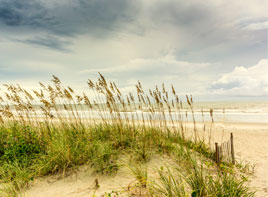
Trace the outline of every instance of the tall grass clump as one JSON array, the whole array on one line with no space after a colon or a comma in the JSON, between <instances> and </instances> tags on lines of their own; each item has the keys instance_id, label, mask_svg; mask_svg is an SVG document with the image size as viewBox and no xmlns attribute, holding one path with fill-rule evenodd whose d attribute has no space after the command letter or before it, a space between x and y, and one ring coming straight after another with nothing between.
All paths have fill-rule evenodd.
<instances>
[{"instance_id":1,"label":"tall grass clump","mask_svg":"<svg viewBox=\"0 0 268 197\"><path fill-rule=\"evenodd\" d=\"M119 158L128 155L138 166L130 168L142 187L148 188L148 195L165 196L184 196L189 194L196 196L227 196L231 194L235 196L250 196L250 193L244 183L233 171L223 169L235 167L229 165L224 168L216 167L214 160L214 152L209 145L211 141L207 144L204 139L199 136L200 132L197 127L194 112L194 104L192 96L186 96L186 103L180 99L172 85L170 94L163 83L161 87L157 86L146 93L139 81L136 87L136 93L122 93L114 82L108 82L100 73L97 82L88 79L88 92L77 93L69 86L65 87L57 77L53 75L52 84L46 85L40 82L40 89L31 91L24 89L19 85L5 84L4 89L0 91L0 195L13 196L18 195L30 186L32 180L46 175L57 174L65 175L82 165L90 165L98 173L110 175L116 173L120 167ZM147 172L139 168L139 163L147 163L154 154L167 155L178 163L176 177L170 170L164 171L159 169L159 181L153 185L147 182ZM202 132L206 133L211 137L212 125L208 132L204 126ZM187 123L190 116L192 120L193 128L189 127ZM207 163L209 167L205 167L203 163Z\"/></svg>"}]
</instances>

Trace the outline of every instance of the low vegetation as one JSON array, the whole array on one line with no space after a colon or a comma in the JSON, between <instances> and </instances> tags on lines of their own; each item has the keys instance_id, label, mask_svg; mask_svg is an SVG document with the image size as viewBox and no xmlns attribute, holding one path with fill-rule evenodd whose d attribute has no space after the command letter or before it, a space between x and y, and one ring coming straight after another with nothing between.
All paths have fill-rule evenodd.
<instances>
[{"instance_id":1,"label":"low vegetation","mask_svg":"<svg viewBox=\"0 0 268 197\"><path fill-rule=\"evenodd\" d=\"M40 83L41 89L29 92L17 85L5 85L5 90L0 93L0 144L0 196L17 196L28 187L34 179L53 174L59 174L66 175L82 165L90 165L98 173L109 175L115 174L121 165L118 161L120 157L126 157L134 164L130 168L131 173L137 180L135 187L141 189L146 196L254 196L246 185L246 174L231 164L223 163L219 166L215 164L213 148L209 147L212 143L211 126L207 132L205 126L202 131L198 131L195 122L192 97L186 97L187 111L172 85L170 96L163 83L161 90L157 86L154 90L149 90L148 96L144 91L140 82L136 85L137 95L121 93L115 83L107 82L101 74L97 82L88 81L90 98L84 93L79 95L72 88L63 86L57 77L53 77L53 85L45 85ZM167 165L157 169L159 179L152 181L148 180L148 174L145 167L147 162L156 154L166 156L173 160L174 166ZM204 138L200 137L201 132L208 135L209 142L205 143ZM194 126L193 129L186 127L190 118ZM111 195L119 195L118 191L114 191ZM213 111L210 111L211 118L213 123Z\"/></svg>"}]
</instances>

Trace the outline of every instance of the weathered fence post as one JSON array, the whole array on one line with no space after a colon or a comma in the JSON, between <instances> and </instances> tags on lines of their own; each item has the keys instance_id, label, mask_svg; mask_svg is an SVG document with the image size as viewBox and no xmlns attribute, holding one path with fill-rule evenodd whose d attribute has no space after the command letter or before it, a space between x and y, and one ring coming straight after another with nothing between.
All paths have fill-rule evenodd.
<instances>
[{"instance_id":1,"label":"weathered fence post","mask_svg":"<svg viewBox=\"0 0 268 197\"><path fill-rule=\"evenodd\" d=\"M218 155L219 165L221 162L221 156L223 153L222 145L221 145L217 148L219 149L218 151Z\"/></svg>"},{"instance_id":2,"label":"weathered fence post","mask_svg":"<svg viewBox=\"0 0 268 197\"><path fill-rule=\"evenodd\" d=\"M233 133L232 132L230 137L231 147L231 152L232 160L232 164L235 164L235 160L234 149L233 137Z\"/></svg>"},{"instance_id":3,"label":"weathered fence post","mask_svg":"<svg viewBox=\"0 0 268 197\"><path fill-rule=\"evenodd\" d=\"M216 158L216 162L219 166L219 150L218 143L215 143L215 152L216 156L215 154Z\"/></svg>"}]
</instances>

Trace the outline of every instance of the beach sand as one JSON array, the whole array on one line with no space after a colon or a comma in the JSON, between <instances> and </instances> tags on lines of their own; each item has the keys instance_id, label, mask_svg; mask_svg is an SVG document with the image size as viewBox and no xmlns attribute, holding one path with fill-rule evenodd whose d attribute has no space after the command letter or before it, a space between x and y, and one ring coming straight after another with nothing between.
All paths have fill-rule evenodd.
<instances>
[{"instance_id":1,"label":"beach sand","mask_svg":"<svg viewBox=\"0 0 268 197\"><path fill-rule=\"evenodd\" d=\"M246 123L220 123L215 125L219 133L215 135L215 141L217 138L220 143L221 137L220 130L224 129L224 133L225 139L229 138L231 131L234 136L234 144L235 156L237 161L243 161L248 162L252 165L255 165L254 172L250 182L250 187L257 190L256 196L264 197L262 196L268 196L268 124Z\"/></svg>"},{"instance_id":2,"label":"beach sand","mask_svg":"<svg viewBox=\"0 0 268 197\"><path fill-rule=\"evenodd\" d=\"M35 181L34 185L27 191L23 195L28 197L66 197L64 196L76 197L103 196L109 193L113 194L112 196L116 196L112 191L116 191L120 193L119 196L143 196L139 194L145 193L142 189L138 189L134 186L137 183L135 178L127 165L123 165L115 175L109 176L105 175L101 175L94 173L90 167L86 166L82 166L74 173L64 178L60 178L59 176L52 176L42 179ZM157 173L156 168L161 168L159 167L164 166L169 159L167 158L156 155L146 164L148 172L148 179L152 180L157 177ZM96 180L98 180L99 187L96 187ZM128 161L120 161L126 164Z\"/></svg>"},{"instance_id":3,"label":"beach sand","mask_svg":"<svg viewBox=\"0 0 268 197\"><path fill-rule=\"evenodd\" d=\"M228 140L231 132L233 133L234 141L235 157L238 162L242 161L247 162L251 165L255 165L254 173L250 178L250 186L253 190L257 190L256 195L259 197L268 196L268 124L262 123L214 123L214 141L220 143L223 141ZM135 181L129 170L123 167L119 171L115 176L110 177L97 175L93 173L92 169L90 169L84 166L80 168L77 172L63 179L58 179L55 177L48 177L35 181L30 189L26 191L25 196L34 197L34 196L45 197L51 196L52 197L61 197L66 196L81 197L93 195L95 190L94 188L95 180L98 179L100 186L96 192L96 196L100 196L118 189L127 188ZM161 162L161 158L153 158L147 166L159 166ZM149 174L154 175L153 167L149 173ZM201 123L197 123L197 126L201 126Z\"/></svg>"}]
</instances>

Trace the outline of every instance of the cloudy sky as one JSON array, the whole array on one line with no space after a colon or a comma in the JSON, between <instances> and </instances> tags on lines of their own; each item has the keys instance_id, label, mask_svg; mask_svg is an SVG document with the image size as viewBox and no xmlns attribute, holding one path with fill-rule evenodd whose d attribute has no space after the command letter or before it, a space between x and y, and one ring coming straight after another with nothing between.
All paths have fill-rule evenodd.
<instances>
[{"instance_id":1,"label":"cloudy sky","mask_svg":"<svg viewBox=\"0 0 268 197\"><path fill-rule=\"evenodd\" d=\"M37 86L39 81L48 82L53 74L61 78L64 83L81 90L86 89L86 79L95 79L99 71L108 79L117 82L122 89L129 92L139 79L146 88L151 88L162 82L168 84L173 83L180 94L192 94L199 100L266 100L268 96L267 17L267 0L207 0L203 1L189 0L58 0L0 0L0 84L7 83L19 83L24 86L30 88Z\"/></svg>"}]
</instances>

